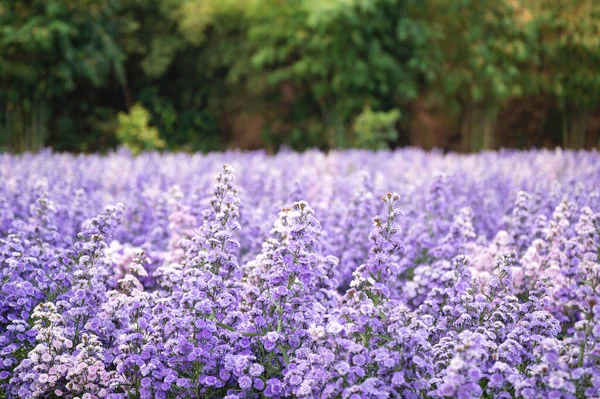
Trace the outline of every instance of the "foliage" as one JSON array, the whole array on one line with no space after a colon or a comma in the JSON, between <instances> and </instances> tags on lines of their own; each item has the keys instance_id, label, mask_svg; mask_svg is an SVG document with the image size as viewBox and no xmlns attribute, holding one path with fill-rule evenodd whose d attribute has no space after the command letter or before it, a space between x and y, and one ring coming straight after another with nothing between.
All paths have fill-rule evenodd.
<instances>
[{"instance_id":1,"label":"foliage","mask_svg":"<svg viewBox=\"0 0 600 399\"><path fill-rule=\"evenodd\" d=\"M497 1L462 0L434 0L429 2L432 6L428 13L432 13L439 35L435 36L433 42L442 54L443 61L440 65L434 89L461 113L463 146L465 150L476 150L494 147L494 127L496 116L501 106L511 97L517 97L526 93L527 77L527 68L535 59L536 54L533 50L534 32L529 25L525 23L525 12L516 1L505 0Z\"/></svg>"},{"instance_id":2,"label":"foliage","mask_svg":"<svg viewBox=\"0 0 600 399\"><path fill-rule=\"evenodd\" d=\"M37 149L49 145L65 151L104 151L116 145L117 114L140 102L150 113L150 123L158 128L168 150L215 151L236 140L230 121L242 112L260 115L265 123L263 140L270 149L286 144L298 149L355 147L353 124L367 102L378 111L401 110L403 117L399 128L408 129L415 114L413 104L428 97L446 105L444 112L456 120L463 151L499 147L501 138L495 136L497 117L511 101L539 95L551 97L556 103L563 124L563 146L580 147L591 144L584 141L587 122L600 105L600 79L596 72L600 65L600 7L595 0L499 0L487 1L465 0L283 0L46 0L6 0L0 6L0 148L16 150ZM523 133L517 142L529 142Z\"/></svg>"},{"instance_id":3,"label":"foliage","mask_svg":"<svg viewBox=\"0 0 600 399\"><path fill-rule=\"evenodd\" d=\"M252 55L252 65L257 75L263 77L267 84L276 88L285 83L291 84L294 90L291 108L305 110L297 121L291 113L290 118L294 125L317 120L322 124L328 146L344 147L349 145L349 133L352 121L367 101L381 109L388 109L407 103L418 95L420 81L433 73L425 51L429 30L427 25L410 17L407 10L416 4L410 0L344 1L319 2L307 0L299 2L264 1L266 7L255 14L249 33L249 40L256 50Z\"/></svg>"},{"instance_id":4,"label":"foliage","mask_svg":"<svg viewBox=\"0 0 600 399\"><path fill-rule=\"evenodd\" d=\"M359 148L384 149L389 147L389 143L397 140L398 133L395 125L400 118L401 114L399 110L395 109L387 112L379 111L373 111L370 105L367 105L354 121L353 128L353 136L352 145Z\"/></svg>"},{"instance_id":5,"label":"foliage","mask_svg":"<svg viewBox=\"0 0 600 399\"><path fill-rule=\"evenodd\" d=\"M563 146L575 148L584 147L585 131L585 124L590 112L600 105L600 43L600 3L593 0L576 0L554 1L546 0L534 1L525 1L534 17L532 22L537 30L540 62L536 76L537 81L542 91L555 97L559 105L563 122Z\"/></svg>"},{"instance_id":6,"label":"foliage","mask_svg":"<svg viewBox=\"0 0 600 399\"><path fill-rule=\"evenodd\" d=\"M116 133L119 142L131 150L135 154L145 151L163 148L166 142L160 138L158 130L156 127L149 126L150 116L149 112L140 104L134 104L129 113L120 112L118 115L118 127Z\"/></svg>"},{"instance_id":7,"label":"foliage","mask_svg":"<svg viewBox=\"0 0 600 399\"><path fill-rule=\"evenodd\" d=\"M221 148L221 141L219 134L217 121L214 114L205 109L190 106L179 109L167 97L159 95L156 86L140 89L138 97L140 101L152 114L151 123L157 127L161 135L165 140L168 148L174 150L201 151L206 152Z\"/></svg>"},{"instance_id":8,"label":"foliage","mask_svg":"<svg viewBox=\"0 0 600 399\"><path fill-rule=\"evenodd\" d=\"M118 24L116 18L118 0L90 0L76 1L66 0L30 1L8 0L0 4L0 84L2 88L0 99L8 133L16 140L24 143L16 148L41 148L48 137L48 126L53 109L53 100L67 96L80 84L89 84L98 87L108 84L110 76L115 76L118 83L124 80L124 53L118 44Z\"/></svg>"},{"instance_id":9,"label":"foliage","mask_svg":"<svg viewBox=\"0 0 600 399\"><path fill-rule=\"evenodd\" d=\"M72 1L68 0L28 1L10 0L3 3L0 15L0 38L2 46L0 69L3 86L6 90L2 95L13 101L18 101L22 92L20 86L24 84L29 91L28 95L41 94L52 96L63 95L67 92L74 89L79 80L89 81L96 86L104 84L111 72L115 71L118 77L123 77L122 63L124 56L116 41L117 25L114 19L117 1L111 0L94 0Z\"/></svg>"}]
</instances>

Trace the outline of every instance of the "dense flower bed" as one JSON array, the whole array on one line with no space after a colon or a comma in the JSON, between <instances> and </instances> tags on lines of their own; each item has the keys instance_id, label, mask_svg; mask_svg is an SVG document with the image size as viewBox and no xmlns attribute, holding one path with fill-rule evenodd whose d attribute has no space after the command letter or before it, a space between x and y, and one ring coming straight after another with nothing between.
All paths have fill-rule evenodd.
<instances>
[{"instance_id":1,"label":"dense flower bed","mask_svg":"<svg viewBox=\"0 0 600 399\"><path fill-rule=\"evenodd\" d=\"M600 154L550 151L488 153L464 156L405 150L394 152L281 153L273 158L258 152L202 155L112 154L106 157L50 154L0 157L0 397L17 398L418 398L583 398L600 397L600 212Z\"/></svg>"}]
</instances>

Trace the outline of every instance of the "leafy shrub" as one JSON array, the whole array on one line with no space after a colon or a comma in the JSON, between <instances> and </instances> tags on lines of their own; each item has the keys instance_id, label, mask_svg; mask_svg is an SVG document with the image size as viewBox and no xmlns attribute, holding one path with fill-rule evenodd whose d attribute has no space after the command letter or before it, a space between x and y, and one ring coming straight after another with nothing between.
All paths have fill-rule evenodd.
<instances>
[{"instance_id":1,"label":"leafy shrub","mask_svg":"<svg viewBox=\"0 0 600 399\"><path fill-rule=\"evenodd\" d=\"M129 113L120 112L118 115L118 126L116 134L120 143L131 150L135 155L144 150L150 150L164 148L166 144L164 140L160 138L158 131L156 127L149 126L150 114L141 104L135 104L131 109Z\"/></svg>"},{"instance_id":2,"label":"leafy shrub","mask_svg":"<svg viewBox=\"0 0 600 399\"><path fill-rule=\"evenodd\" d=\"M398 109L393 109L389 111L373 111L370 105L367 105L354 121L353 128L353 146L361 148L380 149L384 149L389 147L389 143L398 139L398 133L395 125L402 115Z\"/></svg>"}]
</instances>

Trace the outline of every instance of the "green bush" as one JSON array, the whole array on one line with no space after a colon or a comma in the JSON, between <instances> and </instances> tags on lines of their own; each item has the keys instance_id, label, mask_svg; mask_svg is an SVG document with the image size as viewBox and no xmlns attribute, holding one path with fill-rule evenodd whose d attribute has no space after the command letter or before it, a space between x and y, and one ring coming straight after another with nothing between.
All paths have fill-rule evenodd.
<instances>
[{"instance_id":1,"label":"green bush","mask_svg":"<svg viewBox=\"0 0 600 399\"><path fill-rule=\"evenodd\" d=\"M142 151L164 148L166 144L164 140L160 138L158 131L155 127L149 126L150 114L141 104L135 104L131 109L129 113L121 112L118 115L118 125L116 133L119 143L131 150L133 154L137 154Z\"/></svg>"},{"instance_id":2,"label":"green bush","mask_svg":"<svg viewBox=\"0 0 600 399\"><path fill-rule=\"evenodd\" d=\"M0 99L0 136L8 136L8 145L14 150L37 150L49 144L59 147L78 147L60 145L61 136L57 134L57 119L62 110L57 105L67 100L70 104L87 103L92 108L102 105L97 102L98 98L90 93L110 85L116 86L118 90L125 82L125 72L123 66L126 55L118 43L119 29L118 0L80 0L76 1L62 0L2 0L0 6ZM85 88L85 92L75 96L78 88ZM85 134L81 131L77 131L78 137ZM90 115L80 115L84 119Z\"/></svg>"},{"instance_id":3,"label":"green bush","mask_svg":"<svg viewBox=\"0 0 600 399\"><path fill-rule=\"evenodd\" d=\"M431 98L444 105L444 117L461 132L453 132L465 152L502 146L495 133L498 115L514 100L540 95L554 100L560 114L563 146L579 148L597 141L585 129L600 105L600 4L597 0L118 0L7 0L0 4L0 149L35 150L48 145L60 150L104 151L117 145L118 114L138 102L149 111L146 131L158 130L160 137L154 144L134 139L136 148L155 147L162 141L168 150L207 151L222 149L231 137L231 121L241 112L257 114L265 121L264 140L274 149L284 145L299 149L316 146L324 149L366 145L371 148L394 142L392 130L357 132L357 126L382 110L401 110L403 127L410 126L416 100ZM518 142L541 145L523 133ZM560 138L546 136L553 145L560 144ZM363 109L364 104L372 104L373 110Z\"/></svg>"},{"instance_id":4,"label":"green bush","mask_svg":"<svg viewBox=\"0 0 600 399\"><path fill-rule=\"evenodd\" d=\"M399 109L393 109L389 111L373 111L370 105L367 105L354 121L353 128L352 145L359 148L380 149L384 149L389 147L389 143L397 140L398 136L396 125L401 116Z\"/></svg>"},{"instance_id":5,"label":"green bush","mask_svg":"<svg viewBox=\"0 0 600 399\"><path fill-rule=\"evenodd\" d=\"M418 96L420 85L432 79L434 53L427 51L428 39L432 31L425 20L413 18L411 10L420 6L421 0L381 0L323 1L311 0L292 2L262 0L263 8L250 15L248 46L251 50L251 67L245 71L249 81L264 82L260 96L264 98L272 94L272 102L281 102L281 85L293 86L294 96L289 100L291 112L281 112L275 115L296 128L308 131L316 119L321 123L322 146L343 148L351 145L352 123L367 101L380 110L405 106Z\"/></svg>"}]
</instances>

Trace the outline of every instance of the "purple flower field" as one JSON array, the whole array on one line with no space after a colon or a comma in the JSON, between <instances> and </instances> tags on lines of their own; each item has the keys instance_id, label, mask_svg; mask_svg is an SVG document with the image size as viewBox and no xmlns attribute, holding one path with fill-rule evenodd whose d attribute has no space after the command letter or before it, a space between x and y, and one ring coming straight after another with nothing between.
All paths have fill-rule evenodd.
<instances>
[{"instance_id":1,"label":"purple flower field","mask_svg":"<svg viewBox=\"0 0 600 399\"><path fill-rule=\"evenodd\" d=\"M411 149L390 152L283 152L273 157L261 152L198 155L146 153L135 158L123 151L106 156L53 154L0 155L0 398L444 398L600 398L600 156L599 152L539 151L448 155Z\"/></svg>"}]
</instances>

